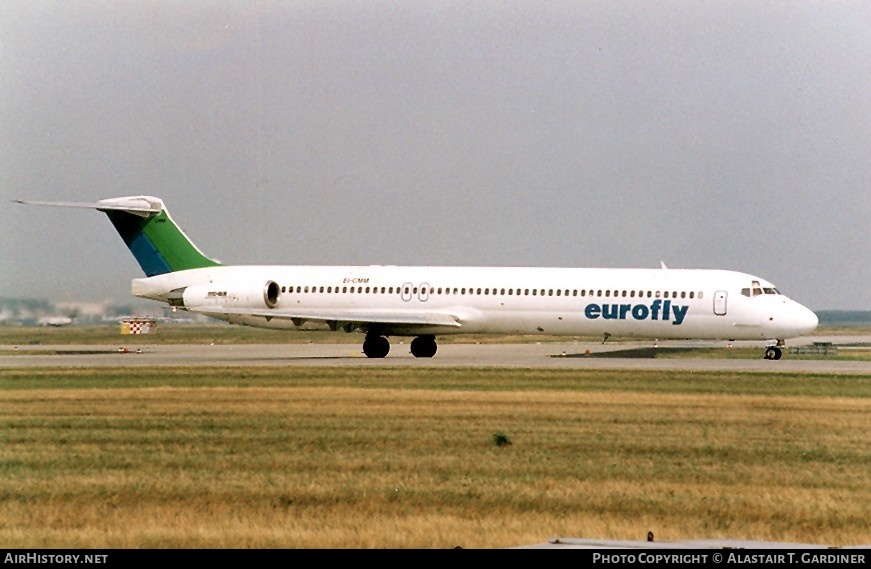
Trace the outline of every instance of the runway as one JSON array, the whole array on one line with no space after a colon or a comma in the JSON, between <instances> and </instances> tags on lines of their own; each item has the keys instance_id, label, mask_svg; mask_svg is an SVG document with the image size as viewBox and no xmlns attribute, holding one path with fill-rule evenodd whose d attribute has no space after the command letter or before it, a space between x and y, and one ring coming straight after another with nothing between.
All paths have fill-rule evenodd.
<instances>
[{"instance_id":1,"label":"runway","mask_svg":"<svg viewBox=\"0 0 871 569\"><path fill-rule=\"evenodd\" d=\"M771 373L827 373L871 374L871 361L850 361L821 356L816 359L791 359L787 352L780 361L762 359L763 345L758 343L759 359L657 358L650 342L624 342L611 344L571 342L536 342L509 344L443 344L434 358L416 358L410 354L408 344L393 340L390 354L384 359L367 359L358 344L286 344L186 345L145 344L129 345L54 345L0 346L0 368L42 367L169 366L300 366L479 367L593 369L629 369L766 372ZM844 353L848 346L871 350L871 336L853 337L815 337L802 339L803 343L830 341ZM673 341L657 343L657 348L665 349L699 347L699 343ZM644 350L642 356L625 357L634 350Z\"/></svg>"}]
</instances>

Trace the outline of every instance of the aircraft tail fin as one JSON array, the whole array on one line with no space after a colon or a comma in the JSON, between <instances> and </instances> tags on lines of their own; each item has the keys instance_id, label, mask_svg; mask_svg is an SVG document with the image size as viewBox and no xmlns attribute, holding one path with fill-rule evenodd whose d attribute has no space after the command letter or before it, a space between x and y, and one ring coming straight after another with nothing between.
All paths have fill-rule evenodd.
<instances>
[{"instance_id":1,"label":"aircraft tail fin","mask_svg":"<svg viewBox=\"0 0 871 569\"><path fill-rule=\"evenodd\" d=\"M174 222L167 211L162 200L149 196L129 196L101 200L96 202L59 202L14 200L18 203L24 204L95 209L106 214L145 273L148 277L175 271L221 265L222 264L204 255Z\"/></svg>"}]
</instances>

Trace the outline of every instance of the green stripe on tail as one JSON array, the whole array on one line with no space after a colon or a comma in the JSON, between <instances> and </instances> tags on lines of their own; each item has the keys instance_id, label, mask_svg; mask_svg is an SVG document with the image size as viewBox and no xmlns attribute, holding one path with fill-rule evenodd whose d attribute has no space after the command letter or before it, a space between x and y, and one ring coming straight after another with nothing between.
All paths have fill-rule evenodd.
<instances>
[{"instance_id":1,"label":"green stripe on tail","mask_svg":"<svg viewBox=\"0 0 871 569\"><path fill-rule=\"evenodd\" d=\"M105 210L105 212L147 276L151 276L183 270L216 266L221 264L204 255L176 225L164 208L158 213L144 218L136 214L116 209Z\"/></svg>"}]
</instances>

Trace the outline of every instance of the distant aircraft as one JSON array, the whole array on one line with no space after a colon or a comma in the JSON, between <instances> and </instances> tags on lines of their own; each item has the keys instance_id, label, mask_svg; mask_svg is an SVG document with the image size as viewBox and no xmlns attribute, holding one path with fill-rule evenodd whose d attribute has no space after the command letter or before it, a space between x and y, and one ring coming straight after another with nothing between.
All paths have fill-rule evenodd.
<instances>
[{"instance_id":1,"label":"distant aircraft","mask_svg":"<svg viewBox=\"0 0 871 569\"><path fill-rule=\"evenodd\" d=\"M586 268L399 266L294 266L226 265L205 256L173 221L160 198L148 196L128 196L88 203L15 200L23 204L92 208L106 213L147 276L132 280L132 295L164 302L173 307L240 325L289 330L298 329L308 322L324 323L330 330L365 333L362 349L369 358L383 358L390 352L390 336L414 336L409 348L414 356L427 358L436 355L436 335L475 333L538 335L589 335L630 338L769 341L764 358L780 360L785 340L810 333L819 323L814 312L782 294L773 284L750 274L726 270Z\"/></svg>"},{"instance_id":2,"label":"distant aircraft","mask_svg":"<svg viewBox=\"0 0 871 569\"><path fill-rule=\"evenodd\" d=\"M72 324L74 320L70 317L60 316L47 316L39 319L37 323L42 326L59 327L66 326Z\"/></svg>"},{"instance_id":3,"label":"distant aircraft","mask_svg":"<svg viewBox=\"0 0 871 569\"><path fill-rule=\"evenodd\" d=\"M55 315L44 316L37 321L37 324L42 326L59 327L67 326L73 324L78 315L78 309L68 310L67 316Z\"/></svg>"}]
</instances>

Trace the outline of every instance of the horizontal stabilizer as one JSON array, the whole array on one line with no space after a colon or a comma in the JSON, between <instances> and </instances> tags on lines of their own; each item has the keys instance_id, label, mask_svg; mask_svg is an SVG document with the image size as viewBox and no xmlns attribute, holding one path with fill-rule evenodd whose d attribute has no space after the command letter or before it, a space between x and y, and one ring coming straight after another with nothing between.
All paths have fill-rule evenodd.
<instances>
[{"instance_id":1,"label":"horizontal stabilizer","mask_svg":"<svg viewBox=\"0 0 871 569\"><path fill-rule=\"evenodd\" d=\"M13 200L16 204L31 205L95 209L101 211L121 211L143 217L148 217L160 213L164 208L163 202L156 198L145 196L131 196L133 197L114 198L106 199L95 202L65 202L22 200Z\"/></svg>"}]
</instances>

